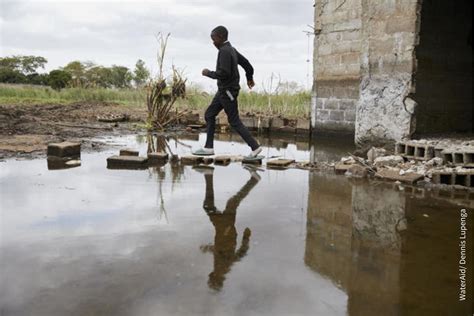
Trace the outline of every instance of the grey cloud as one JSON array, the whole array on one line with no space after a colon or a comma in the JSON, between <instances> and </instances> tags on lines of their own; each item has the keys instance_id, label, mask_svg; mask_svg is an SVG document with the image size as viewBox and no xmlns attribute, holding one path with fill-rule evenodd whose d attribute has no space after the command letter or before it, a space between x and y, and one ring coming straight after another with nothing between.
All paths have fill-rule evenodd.
<instances>
[{"instance_id":1,"label":"grey cloud","mask_svg":"<svg viewBox=\"0 0 474 316\"><path fill-rule=\"evenodd\" d=\"M212 46L209 35L213 27L222 24L227 26L231 33L231 42L256 65L258 79L262 80L270 76L271 72L282 72L284 76L302 83L306 80L306 55L307 39L302 31L311 23L313 0L263 0L259 1L243 0L216 1L208 0L181 0L106 2L89 2L15 1L3 0L0 15L3 27L0 31L2 40L2 54L9 54L16 52L41 52L49 61L50 67L57 67L60 61L77 59L94 61L106 64L119 63L132 67L138 58L143 58L150 65L154 64L157 45L154 35L159 31L172 33L168 53L169 60L186 69L190 74L190 80L209 83L199 76L201 67L212 67L215 62L216 50Z\"/></svg>"}]
</instances>

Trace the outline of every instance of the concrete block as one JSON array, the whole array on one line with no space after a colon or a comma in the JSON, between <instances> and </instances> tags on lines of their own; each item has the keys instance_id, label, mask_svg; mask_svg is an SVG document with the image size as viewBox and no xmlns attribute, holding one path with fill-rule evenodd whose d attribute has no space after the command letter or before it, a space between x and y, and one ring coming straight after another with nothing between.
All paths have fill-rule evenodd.
<instances>
[{"instance_id":1,"label":"concrete block","mask_svg":"<svg viewBox=\"0 0 474 316\"><path fill-rule=\"evenodd\" d=\"M435 171L433 174L433 183L437 184L441 184L457 186L462 186L470 188L474 187L474 169L453 169L450 171Z\"/></svg>"},{"instance_id":2,"label":"concrete block","mask_svg":"<svg viewBox=\"0 0 474 316\"><path fill-rule=\"evenodd\" d=\"M344 113L343 111L333 110L334 111L330 111L330 114L329 119L333 121L343 121L344 119Z\"/></svg>"},{"instance_id":3,"label":"concrete block","mask_svg":"<svg viewBox=\"0 0 474 316\"><path fill-rule=\"evenodd\" d=\"M257 129L260 131L267 131L270 129L271 125L271 118L269 117L257 117L256 119Z\"/></svg>"},{"instance_id":4,"label":"concrete block","mask_svg":"<svg viewBox=\"0 0 474 316\"><path fill-rule=\"evenodd\" d=\"M208 157L203 157L203 164L204 164L208 165L213 163L214 162L214 158Z\"/></svg>"},{"instance_id":5,"label":"concrete block","mask_svg":"<svg viewBox=\"0 0 474 316\"><path fill-rule=\"evenodd\" d=\"M112 156L107 159L107 168L110 169L146 169L148 168L147 164L148 160L149 159L144 157L128 156Z\"/></svg>"},{"instance_id":6,"label":"concrete block","mask_svg":"<svg viewBox=\"0 0 474 316\"><path fill-rule=\"evenodd\" d=\"M402 142L397 142L395 146L395 154L398 155L405 156L406 154L406 143Z\"/></svg>"},{"instance_id":7,"label":"concrete block","mask_svg":"<svg viewBox=\"0 0 474 316\"><path fill-rule=\"evenodd\" d=\"M200 117L199 113L187 113L179 119L179 123L185 125L189 125L196 124L200 123Z\"/></svg>"},{"instance_id":8,"label":"concrete block","mask_svg":"<svg viewBox=\"0 0 474 316\"><path fill-rule=\"evenodd\" d=\"M48 145L47 152L47 156L64 157L80 157L81 149L81 143L63 142L61 143L53 143Z\"/></svg>"},{"instance_id":9,"label":"concrete block","mask_svg":"<svg viewBox=\"0 0 474 316\"><path fill-rule=\"evenodd\" d=\"M294 163L295 161L296 160L286 159L278 159L274 160L271 160L267 162L267 167L274 168L285 168Z\"/></svg>"},{"instance_id":10,"label":"concrete block","mask_svg":"<svg viewBox=\"0 0 474 316\"><path fill-rule=\"evenodd\" d=\"M474 152L467 152L463 153L464 157L463 156L464 161L464 165L468 167L474 167Z\"/></svg>"},{"instance_id":11,"label":"concrete block","mask_svg":"<svg viewBox=\"0 0 474 316\"><path fill-rule=\"evenodd\" d=\"M297 127L297 133L300 134L309 134L311 129L311 126L310 121L311 120L302 118L297 120L296 129Z\"/></svg>"},{"instance_id":12,"label":"concrete block","mask_svg":"<svg viewBox=\"0 0 474 316\"><path fill-rule=\"evenodd\" d=\"M255 117L245 116L240 117L240 118L243 124L250 130L256 130L257 128L256 120Z\"/></svg>"},{"instance_id":13,"label":"concrete block","mask_svg":"<svg viewBox=\"0 0 474 316\"><path fill-rule=\"evenodd\" d=\"M435 157L434 146L426 145L415 146L415 159L420 160L426 160L424 161L430 160Z\"/></svg>"},{"instance_id":14,"label":"concrete block","mask_svg":"<svg viewBox=\"0 0 474 316\"><path fill-rule=\"evenodd\" d=\"M356 114L355 110L351 109L349 109L344 112L344 120L348 122L355 122L356 118Z\"/></svg>"},{"instance_id":15,"label":"concrete block","mask_svg":"<svg viewBox=\"0 0 474 316\"><path fill-rule=\"evenodd\" d=\"M214 164L219 165L223 165L225 166L230 164L231 162L231 157L229 156L216 156L214 159Z\"/></svg>"},{"instance_id":16,"label":"concrete block","mask_svg":"<svg viewBox=\"0 0 474 316\"><path fill-rule=\"evenodd\" d=\"M139 151L131 149L121 149L119 155L122 156L133 156L138 157L139 155Z\"/></svg>"},{"instance_id":17,"label":"concrete block","mask_svg":"<svg viewBox=\"0 0 474 316\"><path fill-rule=\"evenodd\" d=\"M328 99L324 104L324 109L329 110L335 110L339 109L339 100L335 99Z\"/></svg>"},{"instance_id":18,"label":"concrete block","mask_svg":"<svg viewBox=\"0 0 474 316\"><path fill-rule=\"evenodd\" d=\"M164 164L168 161L169 155L166 153L160 152L157 152L153 153L149 153L148 156L148 163L151 164Z\"/></svg>"},{"instance_id":19,"label":"concrete block","mask_svg":"<svg viewBox=\"0 0 474 316\"><path fill-rule=\"evenodd\" d=\"M198 156L190 155L188 156L182 156L181 159L180 158L182 164L187 165L192 165L199 164L204 162L204 157Z\"/></svg>"},{"instance_id":20,"label":"concrete block","mask_svg":"<svg viewBox=\"0 0 474 316\"><path fill-rule=\"evenodd\" d=\"M278 117L273 117L271 123L271 130L277 130L285 126L284 120L282 118Z\"/></svg>"}]
</instances>

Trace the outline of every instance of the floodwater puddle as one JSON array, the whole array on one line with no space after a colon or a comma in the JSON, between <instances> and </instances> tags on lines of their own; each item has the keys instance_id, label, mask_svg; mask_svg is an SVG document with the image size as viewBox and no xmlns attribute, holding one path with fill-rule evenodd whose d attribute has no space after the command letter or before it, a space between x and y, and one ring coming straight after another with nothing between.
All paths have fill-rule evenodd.
<instances>
[{"instance_id":1,"label":"floodwater puddle","mask_svg":"<svg viewBox=\"0 0 474 316\"><path fill-rule=\"evenodd\" d=\"M0 165L1 212L0 217L0 315L375 315L465 315L472 306L472 283L466 301L459 303L459 243L461 202L455 202L421 190L401 190L392 184L353 181L343 176L302 170L269 170L233 163L228 166L186 166L175 163L139 170L109 170L105 160L122 148L137 148L141 155L165 148L175 154L184 155L203 143L204 135L151 138L144 136L115 137L105 140L118 147L98 153L82 153L80 167L49 171L46 159L23 161L7 160ZM353 150L349 142L320 139L312 142L295 139L261 139L266 157L278 157L301 160L333 161ZM221 136L216 139L216 151L220 154L247 154L248 148L235 136ZM472 210L468 209L469 250L472 255ZM468 262L468 278L472 276L472 262Z\"/></svg>"}]
</instances>

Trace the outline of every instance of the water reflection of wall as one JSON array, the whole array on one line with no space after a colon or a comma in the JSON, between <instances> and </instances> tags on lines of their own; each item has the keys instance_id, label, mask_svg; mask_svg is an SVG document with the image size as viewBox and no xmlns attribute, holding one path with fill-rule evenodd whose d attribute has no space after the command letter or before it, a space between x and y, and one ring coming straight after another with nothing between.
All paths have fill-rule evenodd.
<instances>
[{"instance_id":1,"label":"water reflection of wall","mask_svg":"<svg viewBox=\"0 0 474 316\"><path fill-rule=\"evenodd\" d=\"M307 217L307 231L305 257L305 264L317 273L330 279L348 294L348 315L465 315L472 314L472 295L465 303L460 303L457 297L459 290L459 283L457 262L459 261L459 206L431 198L427 193L420 198L381 184L353 182L342 176L314 174L309 175L309 195ZM473 239L471 234L468 251L472 254ZM470 219L474 216L473 211L468 209ZM467 231L473 229L471 220ZM472 273L467 276L468 281L472 279ZM472 271L473 264L469 263Z\"/></svg>"},{"instance_id":2,"label":"water reflection of wall","mask_svg":"<svg viewBox=\"0 0 474 316\"><path fill-rule=\"evenodd\" d=\"M350 315L389 315L396 314L399 291L399 259L400 255L399 238L396 227L400 219L404 217L404 208L405 198L394 191L388 195L386 200L381 189L363 185L352 185L348 179L339 176L310 174L310 191L308 205L307 238L306 242L305 263L312 269L318 273L329 278L346 292L349 298L348 309ZM392 205L387 212L386 202Z\"/></svg>"},{"instance_id":3,"label":"water reflection of wall","mask_svg":"<svg viewBox=\"0 0 474 316\"><path fill-rule=\"evenodd\" d=\"M306 248L305 257L305 263L313 270L331 279L341 288L345 289L349 288L350 270L352 229L351 204L351 185L345 178L327 175L319 175L314 173L310 173L309 199L308 203Z\"/></svg>"}]
</instances>

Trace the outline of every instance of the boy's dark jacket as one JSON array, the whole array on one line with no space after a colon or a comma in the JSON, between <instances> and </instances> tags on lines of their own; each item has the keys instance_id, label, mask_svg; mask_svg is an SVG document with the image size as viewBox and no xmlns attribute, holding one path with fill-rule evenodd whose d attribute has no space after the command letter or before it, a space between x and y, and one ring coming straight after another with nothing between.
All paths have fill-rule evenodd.
<instances>
[{"instance_id":1,"label":"boy's dark jacket","mask_svg":"<svg viewBox=\"0 0 474 316\"><path fill-rule=\"evenodd\" d=\"M253 80L254 69L248 60L235 49L229 42L225 42L219 49L218 58L217 60L216 71L210 71L207 76L213 79L217 79L218 90L221 92L225 92L226 90L233 91L240 91L240 77L238 69L238 65L241 65L245 69L247 81Z\"/></svg>"}]
</instances>

